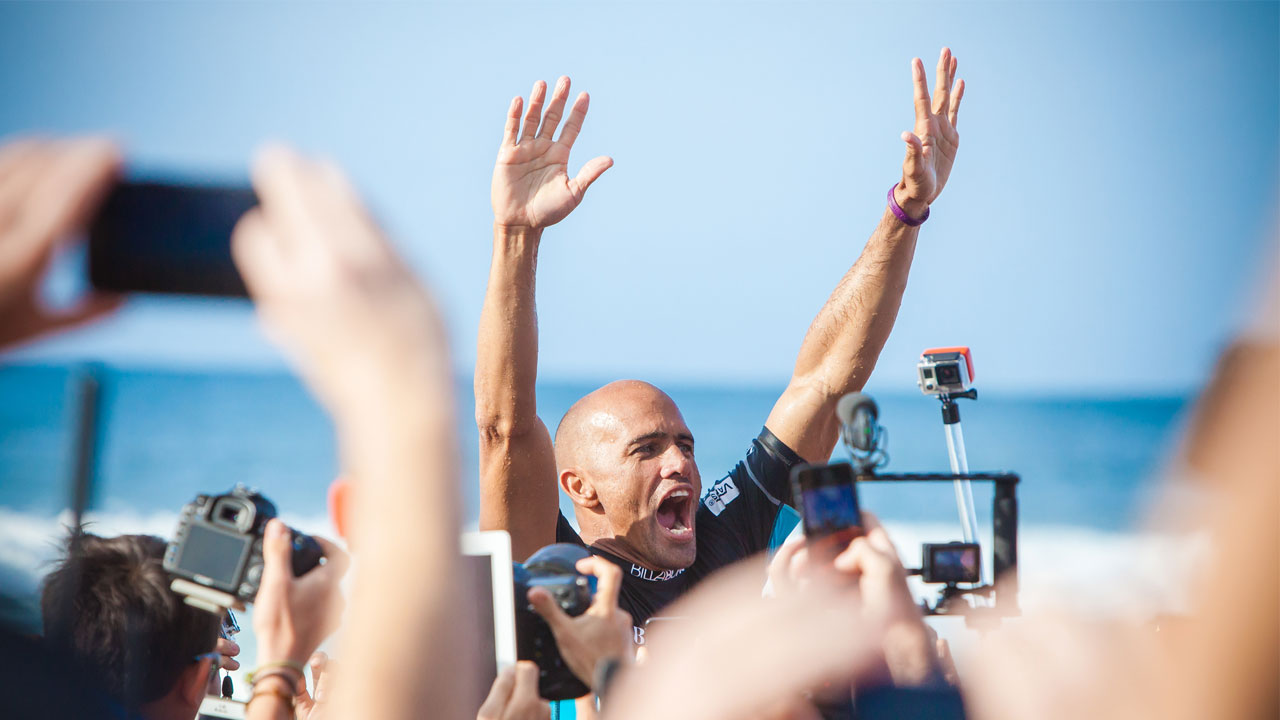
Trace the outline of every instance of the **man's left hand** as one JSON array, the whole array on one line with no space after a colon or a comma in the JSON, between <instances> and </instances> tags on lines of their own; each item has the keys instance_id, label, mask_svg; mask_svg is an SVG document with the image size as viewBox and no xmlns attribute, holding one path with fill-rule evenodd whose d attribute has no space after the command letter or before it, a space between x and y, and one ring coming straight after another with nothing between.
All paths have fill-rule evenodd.
<instances>
[{"instance_id":1,"label":"man's left hand","mask_svg":"<svg viewBox=\"0 0 1280 720\"><path fill-rule=\"evenodd\" d=\"M901 136L907 147L902 179L894 191L896 202L911 218L920 218L941 192L949 177L959 144L959 138L956 128L959 107L966 86L963 80L953 87L958 61L953 57L949 48L943 48L938 63L932 100L930 98L923 63L918 57L912 60L915 115L914 132L903 132Z\"/></svg>"}]
</instances>

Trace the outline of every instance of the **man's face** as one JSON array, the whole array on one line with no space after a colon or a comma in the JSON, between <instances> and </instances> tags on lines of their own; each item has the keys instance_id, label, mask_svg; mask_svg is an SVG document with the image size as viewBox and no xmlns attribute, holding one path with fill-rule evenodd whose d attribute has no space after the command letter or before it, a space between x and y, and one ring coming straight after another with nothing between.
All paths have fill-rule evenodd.
<instances>
[{"instance_id":1,"label":"man's face","mask_svg":"<svg viewBox=\"0 0 1280 720\"><path fill-rule=\"evenodd\" d=\"M695 514L701 490L700 476L694 458L694 440L674 402L662 392L651 386L628 390L589 420L595 442L587 454L589 467L582 468L596 491L604 512L615 534L654 569L683 569L692 564L696 555L695 534Z\"/></svg>"}]
</instances>

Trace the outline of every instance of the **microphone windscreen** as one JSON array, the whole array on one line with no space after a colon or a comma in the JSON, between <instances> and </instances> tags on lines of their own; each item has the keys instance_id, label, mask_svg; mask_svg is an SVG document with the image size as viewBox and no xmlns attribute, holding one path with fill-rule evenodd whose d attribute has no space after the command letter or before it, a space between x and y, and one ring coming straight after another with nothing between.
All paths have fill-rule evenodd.
<instances>
[{"instance_id":1,"label":"microphone windscreen","mask_svg":"<svg viewBox=\"0 0 1280 720\"><path fill-rule=\"evenodd\" d=\"M841 423L845 425L852 424L857 411L864 408L869 411L873 419L878 419L878 408L874 400L870 395L860 392L845 394L838 402L836 408L836 414Z\"/></svg>"}]
</instances>

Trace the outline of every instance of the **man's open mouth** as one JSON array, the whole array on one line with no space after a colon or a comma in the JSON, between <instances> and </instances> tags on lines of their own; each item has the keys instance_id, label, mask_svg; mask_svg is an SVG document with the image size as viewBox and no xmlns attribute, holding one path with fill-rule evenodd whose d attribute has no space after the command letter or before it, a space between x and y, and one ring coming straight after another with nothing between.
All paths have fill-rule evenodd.
<instances>
[{"instance_id":1,"label":"man's open mouth","mask_svg":"<svg viewBox=\"0 0 1280 720\"><path fill-rule=\"evenodd\" d=\"M658 525L664 529L669 537L678 541L691 540L693 536L693 514L696 503L696 499L693 495L691 488L687 486L677 486L668 492L660 502L655 515Z\"/></svg>"}]
</instances>

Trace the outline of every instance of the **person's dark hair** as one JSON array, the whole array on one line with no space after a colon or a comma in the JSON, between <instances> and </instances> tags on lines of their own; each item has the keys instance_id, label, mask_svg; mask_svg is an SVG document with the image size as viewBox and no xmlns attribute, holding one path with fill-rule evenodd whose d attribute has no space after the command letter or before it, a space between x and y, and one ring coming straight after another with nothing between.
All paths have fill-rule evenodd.
<instances>
[{"instance_id":1,"label":"person's dark hair","mask_svg":"<svg viewBox=\"0 0 1280 720\"><path fill-rule=\"evenodd\" d=\"M104 689L131 709L165 696L197 655L215 650L221 620L212 614L187 605L169 587L170 579L161 566L166 542L154 536L126 535L110 539L83 533L70 538L65 559L45 579L41 602L45 640L54 648L73 658L99 679Z\"/></svg>"}]
</instances>

